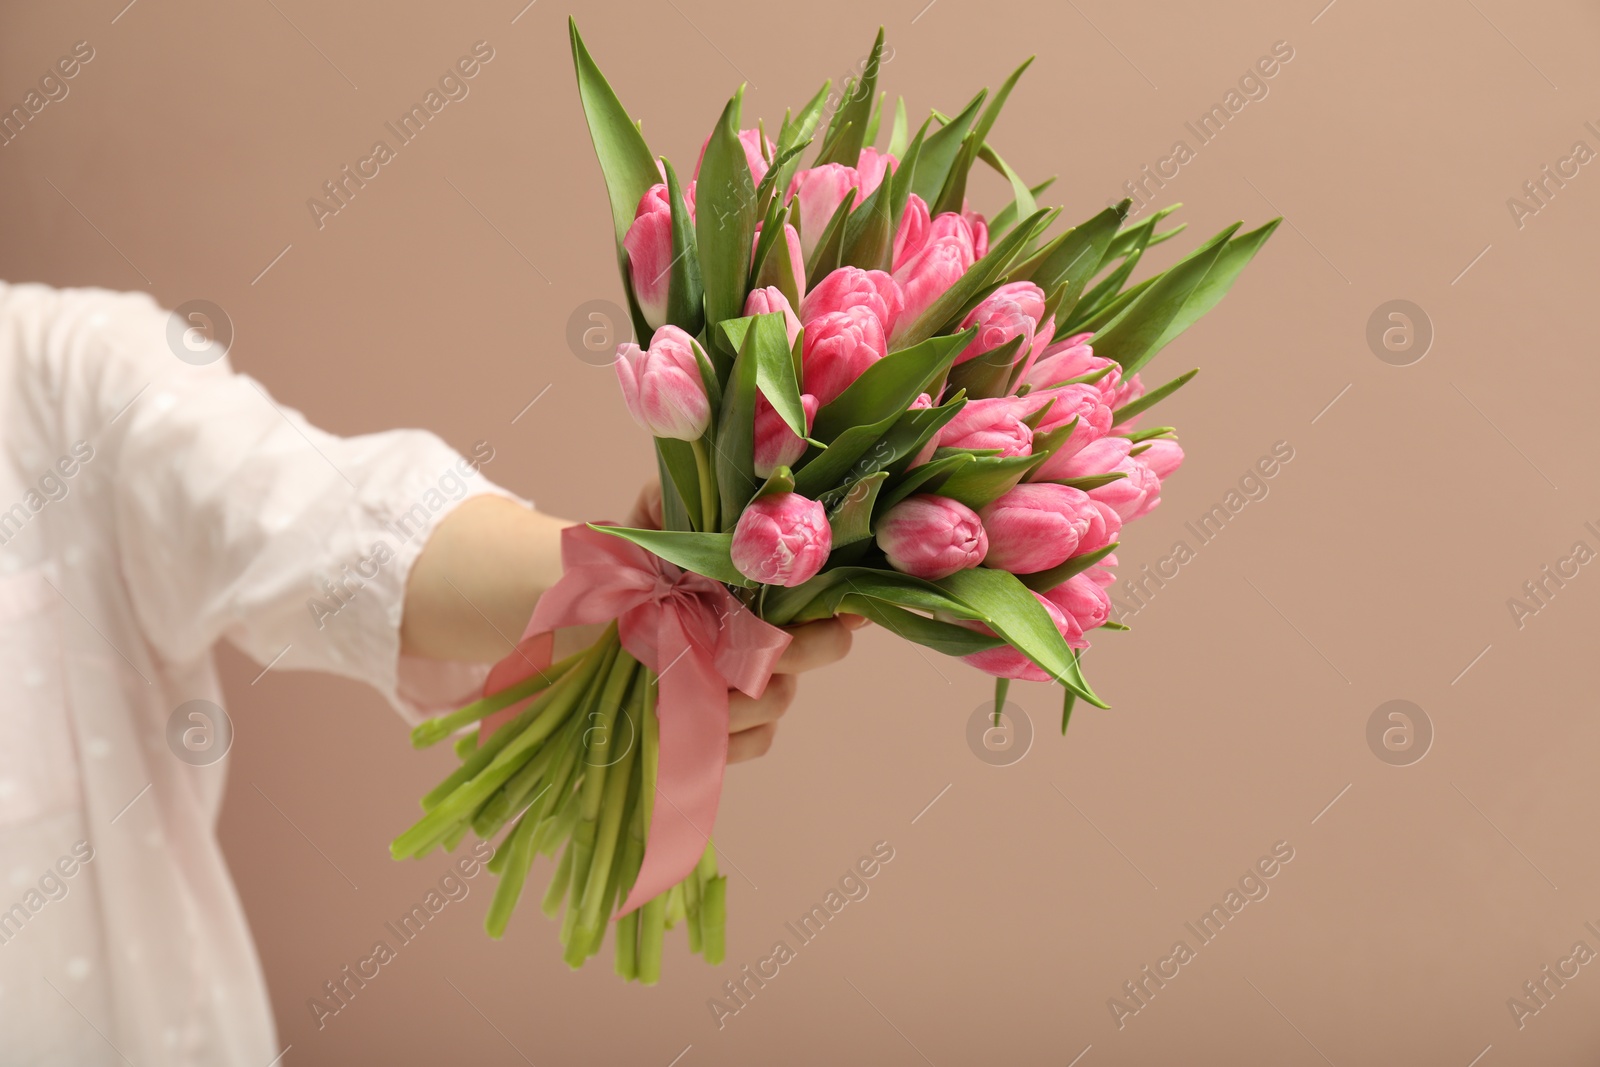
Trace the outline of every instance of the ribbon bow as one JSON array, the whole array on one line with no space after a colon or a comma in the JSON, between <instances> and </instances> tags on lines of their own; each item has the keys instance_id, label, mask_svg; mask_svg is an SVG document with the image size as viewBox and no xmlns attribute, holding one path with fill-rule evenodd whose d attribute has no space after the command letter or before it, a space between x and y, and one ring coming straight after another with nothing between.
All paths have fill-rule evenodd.
<instances>
[{"instance_id":1,"label":"ribbon bow","mask_svg":"<svg viewBox=\"0 0 1600 1067\"><path fill-rule=\"evenodd\" d=\"M617 914L626 914L687 877L704 851L716 816L727 754L729 686L756 698L762 694L791 636L755 616L719 582L683 569L620 537L577 524L562 530L563 577L541 596L515 652L495 664L485 682L484 695L492 695L551 666L555 629L618 620L618 636L624 649L657 675L659 734L657 792L668 804L653 803L643 862L633 889ZM509 707L483 721L484 737L517 712Z\"/></svg>"}]
</instances>

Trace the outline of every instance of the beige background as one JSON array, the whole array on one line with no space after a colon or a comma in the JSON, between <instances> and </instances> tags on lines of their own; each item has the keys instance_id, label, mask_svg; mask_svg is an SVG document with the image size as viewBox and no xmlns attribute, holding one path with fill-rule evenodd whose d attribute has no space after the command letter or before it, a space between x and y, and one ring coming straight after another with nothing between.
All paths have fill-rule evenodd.
<instances>
[{"instance_id":1,"label":"beige background","mask_svg":"<svg viewBox=\"0 0 1600 1067\"><path fill-rule=\"evenodd\" d=\"M1224 306L1162 357L1151 377L1205 368L1161 417L1180 426L1190 459L1122 552L1129 571L1156 561L1279 440L1295 459L1133 619L1136 633L1103 637L1088 663L1113 712L1081 711L1064 743L1051 690L1018 687L1038 735L1020 763L992 768L969 751L964 730L987 680L875 631L848 663L809 680L770 757L730 772L718 837L732 875L727 967L711 970L673 939L661 987L623 986L602 960L573 975L559 961L553 926L525 908L502 944L482 936L483 878L319 1033L305 1002L440 877L444 861L395 865L385 848L452 757L411 751L400 723L374 694L334 679L270 672L223 652L237 734L221 833L262 951L289 1063L968 1063L1577 1064L1600 1055L1600 964L1589 965L1519 1031L1505 1002L1600 923L1595 628L1600 569L1587 566L1519 631L1505 602L1600 522L1594 474L1594 291L1600 169L1589 165L1519 230L1505 202L1600 124L1594 7L1569 1L1531 8L1502 0L1192 4L820 2L801 9L700 0L572 4L592 49L653 143L687 169L726 94L750 78L749 111L769 121L857 63L881 20L894 52L883 81L914 107L949 110L1039 52L995 135L1010 161L1032 178L1055 172L1071 218L1094 212L1282 39L1295 57L1161 195L1190 203L1185 247L1234 218L1289 220ZM563 338L568 316L586 299L617 299L603 191L574 93L562 5L522 2L309 4L303 0L78 0L9 6L0 18L0 100L8 106L80 38L97 50L70 90L0 154L0 277L149 290L169 306L197 296L222 304L236 325L235 363L332 431L425 425L462 448L486 438L498 451L486 473L562 516L615 516L652 465L606 371L574 359ZM456 102L320 232L304 204L480 38L496 55ZM719 1032L706 1003L880 839L896 851L870 888ZM1295 850L1269 888L1119 1031L1106 1002L1176 940L1279 840ZM1400 297L1421 305L1437 333L1426 359L1405 368L1381 363L1364 338L1374 308ZM1425 760L1399 768L1376 759L1364 732L1375 707L1397 697L1422 706L1436 734Z\"/></svg>"}]
</instances>

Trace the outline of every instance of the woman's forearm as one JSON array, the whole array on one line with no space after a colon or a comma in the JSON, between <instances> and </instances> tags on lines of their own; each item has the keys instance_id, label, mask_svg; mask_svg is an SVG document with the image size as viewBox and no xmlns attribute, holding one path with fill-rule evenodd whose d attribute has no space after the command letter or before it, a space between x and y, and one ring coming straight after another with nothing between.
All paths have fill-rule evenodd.
<instances>
[{"instance_id":1,"label":"woman's forearm","mask_svg":"<svg viewBox=\"0 0 1600 1067\"><path fill-rule=\"evenodd\" d=\"M572 523L540 513L503 497L478 496L464 502L438 524L415 563L408 579L401 631L402 652L409 655L472 662L495 662L509 653L528 621L538 597L560 578L560 530Z\"/></svg>"}]
</instances>

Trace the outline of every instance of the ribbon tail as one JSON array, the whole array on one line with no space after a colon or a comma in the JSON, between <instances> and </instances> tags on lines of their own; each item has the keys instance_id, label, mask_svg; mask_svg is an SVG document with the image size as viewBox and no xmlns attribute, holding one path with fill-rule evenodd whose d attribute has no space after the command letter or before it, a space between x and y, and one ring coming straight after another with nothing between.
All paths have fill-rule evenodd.
<instances>
[{"instance_id":1,"label":"ribbon tail","mask_svg":"<svg viewBox=\"0 0 1600 1067\"><path fill-rule=\"evenodd\" d=\"M659 724L657 783L643 861L635 884L617 914L626 914L681 882L695 867L706 848L715 823L727 755L728 687L704 650L689 641L676 614L663 613L660 637L661 669L656 707Z\"/></svg>"}]
</instances>

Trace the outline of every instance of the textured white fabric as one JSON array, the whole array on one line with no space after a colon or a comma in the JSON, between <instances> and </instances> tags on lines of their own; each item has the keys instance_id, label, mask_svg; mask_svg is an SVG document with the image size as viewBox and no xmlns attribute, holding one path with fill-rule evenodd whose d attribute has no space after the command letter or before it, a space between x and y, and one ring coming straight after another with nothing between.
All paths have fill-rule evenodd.
<instances>
[{"instance_id":1,"label":"textured white fabric","mask_svg":"<svg viewBox=\"0 0 1600 1067\"><path fill-rule=\"evenodd\" d=\"M342 439L315 429L222 359L198 367L177 359L168 341L169 315L144 295L0 285L0 1061L6 1064L264 1067L280 1054L259 962L214 833L227 761L192 766L168 747L169 718L188 700L222 701L211 650L224 637L264 666L332 671L368 682L413 720L469 699L487 668L401 658L398 633L407 573L435 524L463 499L500 490L433 434L409 429Z\"/></svg>"}]
</instances>

